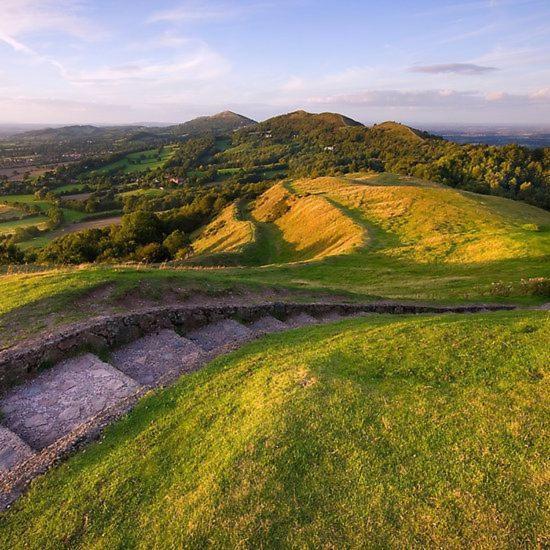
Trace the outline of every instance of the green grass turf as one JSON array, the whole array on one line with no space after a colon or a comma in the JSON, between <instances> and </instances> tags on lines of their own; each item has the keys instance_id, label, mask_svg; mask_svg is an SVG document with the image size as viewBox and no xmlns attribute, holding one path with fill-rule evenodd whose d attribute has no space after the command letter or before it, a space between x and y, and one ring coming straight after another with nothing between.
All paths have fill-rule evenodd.
<instances>
[{"instance_id":1,"label":"green grass turf","mask_svg":"<svg viewBox=\"0 0 550 550\"><path fill-rule=\"evenodd\" d=\"M548 522L546 461L549 445L545 438L550 394L547 381L550 323L546 312L510 312L494 314L405 317L377 316L270 336L217 360L203 370L181 379L175 386L144 399L125 419L108 429L104 439L35 482L30 492L0 519L0 546L7 548L236 548L514 548L543 546Z\"/></svg>"},{"instance_id":2,"label":"green grass turf","mask_svg":"<svg viewBox=\"0 0 550 550\"><path fill-rule=\"evenodd\" d=\"M66 184L68 185L61 186L54 189L53 192L56 194L72 191L70 192L77 192L82 190L85 186L84 184Z\"/></svg>"},{"instance_id":3,"label":"green grass turf","mask_svg":"<svg viewBox=\"0 0 550 550\"><path fill-rule=\"evenodd\" d=\"M104 175L114 170L122 169L125 174L134 174L162 167L174 152L174 146L165 146L159 158L158 153L159 149L153 149L141 152L132 153L117 161L100 168L88 172L89 174ZM128 161L138 161L143 156L146 158L136 164L132 164Z\"/></svg>"},{"instance_id":4,"label":"green grass turf","mask_svg":"<svg viewBox=\"0 0 550 550\"><path fill-rule=\"evenodd\" d=\"M10 234L14 232L17 228L21 228L33 226L41 226L48 221L45 216L36 216L31 216L20 220L16 220L4 222L0 222L0 235Z\"/></svg>"}]
</instances>

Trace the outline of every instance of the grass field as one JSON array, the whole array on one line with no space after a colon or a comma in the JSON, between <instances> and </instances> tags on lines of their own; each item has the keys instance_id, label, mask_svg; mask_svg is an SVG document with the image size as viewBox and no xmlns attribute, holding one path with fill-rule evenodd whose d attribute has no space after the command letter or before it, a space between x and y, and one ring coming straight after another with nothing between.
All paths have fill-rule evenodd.
<instances>
[{"instance_id":1,"label":"grass field","mask_svg":"<svg viewBox=\"0 0 550 550\"><path fill-rule=\"evenodd\" d=\"M65 232L72 232L88 228L85 222L80 221L90 214L69 208L62 208L64 220L62 229L53 230L33 239L19 243L17 244L24 249L31 247L41 248L46 245L52 240ZM20 220L2 223L0 217L0 234L10 234L14 232L17 227L24 227L37 226L43 230L47 221L47 216L37 215ZM29 194L23 195L12 195L0 196L0 203L4 203L7 207L14 203L22 203L35 206L45 213L52 207L51 203L45 200L36 199L35 195ZM64 190L77 190L83 186L77 185L67 185ZM97 225L92 225L88 227L96 227ZM59 188L55 190L58 191L63 188Z\"/></svg>"},{"instance_id":2,"label":"grass field","mask_svg":"<svg viewBox=\"0 0 550 550\"><path fill-rule=\"evenodd\" d=\"M25 215L25 212L13 206L6 204L0 204L0 221L6 221L12 219L16 217L20 217Z\"/></svg>"},{"instance_id":3,"label":"grass field","mask_svg":"<svg viewBox=\"0 0 550 550\"><path fill-rule=\"evenodd\" d=\"M44 216L40 216L32 216L19 220L8 221L4 222L0 222L0 235L4 235L11 234L18 228L22 228L34 226L38 226L39 228L43 228L47 222L47 218Z\"/></svg>"},{"instance_id":4,"label":"grass field","mask_svg":"<svg viewBox=\"0 0 550 550\"><path fill-rule=\"evenodd\" d=\"M68 192L77 192L82 191L82 190L85 186L85 184L80 184L76 183L78 184L69 184L55 188L53 191L56 194Z\"/></svg>"},{"instance_id":5,"label":"grass field","mask_svg":"<svg viewBox=\"0 0 550 550\"><path fill-rule=\"evenodd\" d=\"M8 548L92 547L97 548L222 548L343 548L368 546L375 548L501 548L544 547L548 523L546 426L550 392L547 384L550 325L547 312L512 312L495 314L404 317L376 316L271 336L246 346L141 402L129 416L108 430L104 439L35 482L30 491L0 519L0 546Z\"/></svg>"},{"instance_id":6,"label":"grass field","mask_svg":"<svg viewBox=\"0 0 550 550\"><path fill-rule=\"evenodd\" d=\"M158 148L135 153L132 153L117 161L97 169L87 172L90 174L105 175L119 170L127 174L135 174L162 167L174 152L174 146L166 146L160 153Z\"/></svg>"},{"instance_id":7,"label":"grass field","mask_svg":"<svg viewBox=\"0 0 550 550\"><path fill-rule=\"evenodd\" d=\"M167 193L167 191L159 189L154 188L150 189L139 189L128 191L123 192L118 194L122 197L135 195L137 196L141 196L154 197L161 196Z\"/></svg>"}]
</instances>

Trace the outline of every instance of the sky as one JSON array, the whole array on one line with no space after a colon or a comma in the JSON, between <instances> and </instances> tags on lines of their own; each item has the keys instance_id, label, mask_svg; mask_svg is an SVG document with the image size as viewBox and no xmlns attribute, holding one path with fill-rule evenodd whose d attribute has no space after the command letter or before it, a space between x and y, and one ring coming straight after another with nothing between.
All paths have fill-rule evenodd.
<instances>
[{"instance_id":1,"label":"sky","mask_svg":"<svg viewBox=\"0 0 550 550\"><path fill-rule=\"evenodd\" d=\"M338 112L367 123L394 120L406 123L435 124L480 123L550 125L550 0L131 0L0 0L0 123L80 124L85 123L112 124L148 122L174 123L228 109L259 120L297 109Z\"/></svg>"}]
</instances>

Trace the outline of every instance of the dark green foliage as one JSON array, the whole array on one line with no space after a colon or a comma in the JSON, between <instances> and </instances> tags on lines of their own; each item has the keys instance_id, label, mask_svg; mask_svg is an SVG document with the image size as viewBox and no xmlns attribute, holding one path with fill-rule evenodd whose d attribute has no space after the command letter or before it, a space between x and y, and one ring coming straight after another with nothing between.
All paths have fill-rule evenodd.
<instances>
[{"instance_id":1,"label":"dark green foliage","mask_svg":"<svg viewBox=\"0 0 550 550\"><path fill-rule=\"evenodd\" d=\"M184 234L181 230L175 230L163 240L163 245L168 251L174 257L178 251L183 248L190 244L190 240L188 236Z\"/></svg>"},{"instance_id":2,"label":"dark green foliage","mask_svg":"<svg viewBox=\"0 0 550 550\"><path fill-rule=\"evenodd\" d=\"M120 228L117 233L117 240L121 241L128 244L132 244L143 245L152 242L158 241L162 235L162 225L157 215L151 212L140 211L124 216Z\"/></svg>"},{"instance_id":3,"label":"dark green foliage","mask_svg":"<svg viewBox=\"0 0 550 550\"><path fill-rule=\"evenodd\" d=\"M146 263L156 263L164 261L170 258L170 254L168 250L162 245L158 243L150 243L137 249L136 254L136 258L138 261L142 261Z\"/></svg>"},{"instance_id":4,"label":"dark green foliage","mask_svg":"<svg viewBox=\"0 0 550 550\"><path fill-rule=\"evenodd\" d=\"M12 244L8 244L4 242L0 242L0 265L19 264L25 262L25 255L16 245Z\"/></svg>"},{"instance_id":5,"label":"dark green foliage","mask_svg":"<svg viewBox=\"0 0 550 550\"><path fill-rule=\"evenodd\" d=\"M54 229L59 227L63 224L64 218L64 214L62 209L58 206L54 206L48 210L46 214L48 218L48 225L49 229Z\"/></svg>"}]
</instances>

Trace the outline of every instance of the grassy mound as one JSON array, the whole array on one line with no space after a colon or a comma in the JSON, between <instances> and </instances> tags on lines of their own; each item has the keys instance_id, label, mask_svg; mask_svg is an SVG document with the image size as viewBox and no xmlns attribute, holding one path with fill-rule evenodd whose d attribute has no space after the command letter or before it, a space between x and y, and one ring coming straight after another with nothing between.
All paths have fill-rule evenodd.
<instances>
[{"instance_id":1,"label":"grassy mound","mask_svg":"<svg viewBox=\"0 0 550 550\"><path fill-rule=\"evenodd\" d=\"M232 253L240 253L246 245L251 245L255 240L255 227L251 222L242 220L239 211L239 206L236 202L227 207L209 224L200 231L193 242L193 249L195 254L199 255L208 256Z\"/></svg>"},{"instance_id":2,"label":"grassy mound","mask_svg":"<svg viewBox=\"0 0 550 550\"><path fill-rule=\"evenodd\" d=\"M350 210L366 225L375 226L378 230L380 248L384 248L384 254L423 263L437 262L468 263L492 262L517 258L530 258L547 256L550 252L550 213L528 205L496 197L473 194L414 179L383 174L357 178L322 178L298 181L295 186L299 191L322 194L341 206ZM533 224L540 230L532 231Z\"/></svg>"},{"instance_id":3,"label":"grassy mound","mask_svg":"<svg viewBox=\"0 0 550 550\"><path fill-rule=\"evenodd\" d=\"M243 348L140 403L126 419L109 429L105 439L33 483L30 493L0 518L0 546L8 548L91 547L362 547L367 540L371 547L532 547L542 543L547 522L544 432L548 407L547 350L550 343L550 324L545 312L518 312L470 316L402 317L376 316L272 336Z\"/></svg>"}]
</instances>

